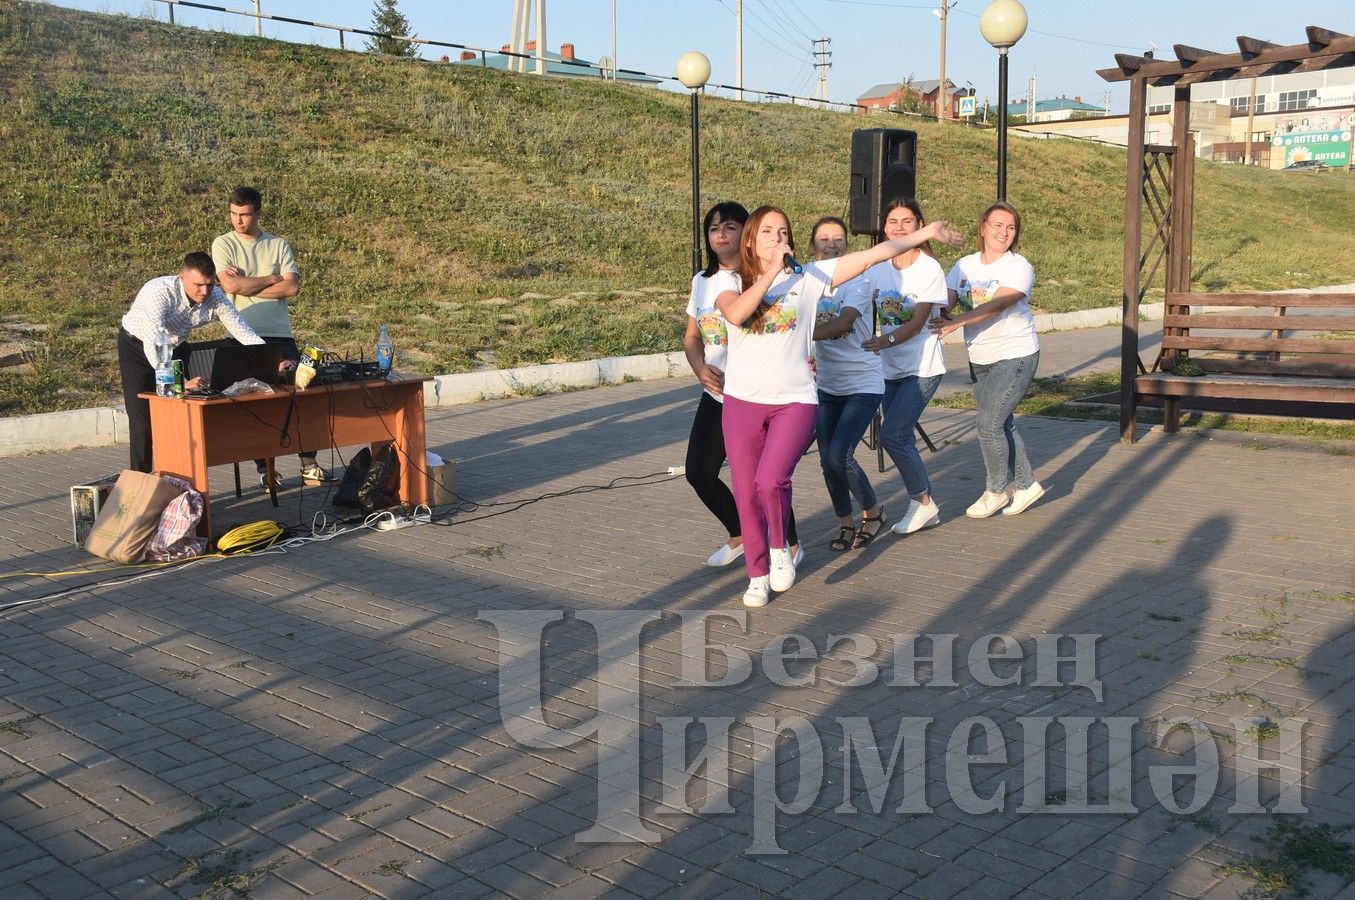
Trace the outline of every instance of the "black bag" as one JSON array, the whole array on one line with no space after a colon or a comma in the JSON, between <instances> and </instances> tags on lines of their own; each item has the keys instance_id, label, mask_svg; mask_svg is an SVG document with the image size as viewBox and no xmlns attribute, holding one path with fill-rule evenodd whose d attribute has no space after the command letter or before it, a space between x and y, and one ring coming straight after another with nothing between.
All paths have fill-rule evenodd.
<instances>
[{"instance_id":1,"label":"black bag","mask_svg":"<svg viewBox=\"0 0 1355 900\"><path fill-rule=\"evenodd\" d=\"M371 512L399 505L400 468L394 445L387 444L382 446L372 458L364 479L358 490L358 497L361 507Z\"/></svg>"},{"instance_id":2,"label":"black bag","mask_svg":"<svg viewBox=\"0 0 1355 900\"><path fill-rule=\"evenodd\" d=\"M349 460L339 487L332 501L333 506L354 509L362 508L362 503L359 497L359 490L363 485L372 461L370 449L364 447Z\"/></svg>"}]
</instances>

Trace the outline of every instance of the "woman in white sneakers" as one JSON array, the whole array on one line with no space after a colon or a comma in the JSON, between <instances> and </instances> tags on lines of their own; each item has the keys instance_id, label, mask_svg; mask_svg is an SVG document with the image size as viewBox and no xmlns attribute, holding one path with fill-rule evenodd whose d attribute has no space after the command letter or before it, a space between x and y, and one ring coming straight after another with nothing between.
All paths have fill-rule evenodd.
<instances>
[{"instance_id":1,"label":"woman in white sneakers","mask_svg":"<svg viewBox=\"0 0 1355 900\"><path fill-rule=\"evenodd\" d=\"M739 241L749 212L740 203L729 201L715 205L705 214L706 267L693 277L683 347L690 366L704 389L691 427L685 462L685 477L699 498L725 528L730 538L707 559L707 566L730 565L744 555L740 523L734 497L719 475L726 458L722 422L722 408L725 361L728 341L725 322L713 301L724 290L738 290ZM787 525L787 537L794 551L799 551L793 514Z\"/></svg>"},{"instance_id":2,"label":"woman in white sneakers","mask_svg":"<svg viewBox=\"0 0 1355 900\"><path fill-rule=\"evenodd\" d=\"M903 238L833 259L804 265L802 272L792 274L793 244L788 218L777 208L763 206L751 214L742 234L739 270L741 290L727 290L716 297L716 304L728 323L729 345L724 391L723 430L730 464L732 486L740 516L746 567L751 580L742 600L746 606L759 607L768 603L769 590L786 591L795 581L795 564L785 536L794 467L813 436L817 415L817 392L810 361L818 300L826 293L864 272L867 268L933 238L955 246L964 239L941 222Z\"/></svg>"},{"instance_id":3,"label":"woman in white sneakers","mask_svg":"<svg viewBox=\"0 0 1355 900\"><path fill-rule=\"evenodd\" d=\"M1019 244L1020 215L1012 205L1000 200L986 210L980 221L979 252L958 260L946 278L952 317L933 321L929 328L940 338L961 326L976 379L977 431L986 473L986 491L965 513L971 518L987 518L1000 510L1006 515L1018 515L1043 496L1044 488L1036 481L1020 435L1015 426L1013 412L1033 380L1038 364L1040 347L1030 306L1035 274L1028 260L1014 252Z\"/></svg>"},{"instance_id":4,"label":"woman in white sneakers","mask_svg":"<svg viewBox=\"0 0 1355 900\"><path fill-rule=\"evenodd\" d=\"M932 497L928 473L915 441L914 430L946 371L939 338L926 327L949 304L945 275L928 242L869 269L864 277L870 287L878 315L880 334L865 341L864 348L880 353L885 381L881 443L895 465L910 496L908 510L892 530L897 534L908 534L940 523L939 508ZM882 230L890 240L911 234L927 225L919 204L914 198L898 198L886 208Z\"/></svg>"}]
</instances>

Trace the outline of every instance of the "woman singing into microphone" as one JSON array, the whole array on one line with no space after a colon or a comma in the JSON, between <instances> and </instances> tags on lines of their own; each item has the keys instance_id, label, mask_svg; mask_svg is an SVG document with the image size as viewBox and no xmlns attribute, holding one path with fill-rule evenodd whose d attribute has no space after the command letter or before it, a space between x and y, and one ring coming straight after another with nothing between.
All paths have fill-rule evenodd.
<instances>
[{"instance_id":1,"label":"woman singing into microphone","mask_svg":"<svg viewBox=\"0 0 1355 900\"><path fill-rule=\"evenodd\" d=\"M718 567L732 564L743 555L740 520L732 493L719 476L726 459L722 422L723 381L728 340L725 322L713 301L723 290L738 290L739 242L749 212L738 202L726 201L709 208L704 219L706 267L693 277L684 338L685 357L704 389L699 401L690 432L685 461L686 479L700 499L724 527L729 537L707 560L707 565ZM793 515L789 516L788 539L794 551L799 551Z\"/></svg>"},{"instance_id":2,"label":"woman singing into microphone","mask_svg":"<svg viewBox=\"0 0 1355 900\"><path fill-rule=\"evenodd\" d=\"M787 271L793 261L793 241L788 217L778 208L765 206L753 211L740 239L740 290L724 290L714 301L728 323L729 344L724 385L723 429L741 526L749 584L742 601L751 608L767 605L770 590L785 591L793 585L797 571L785 537L793 471L814 433L817 415L816 383L810 365L817 303L824 293L864 272L868 268L932 239L958 247L964 237L939 221L911 234L833 259L806 265L800 274Z\"/></svg>"}]
</instances>

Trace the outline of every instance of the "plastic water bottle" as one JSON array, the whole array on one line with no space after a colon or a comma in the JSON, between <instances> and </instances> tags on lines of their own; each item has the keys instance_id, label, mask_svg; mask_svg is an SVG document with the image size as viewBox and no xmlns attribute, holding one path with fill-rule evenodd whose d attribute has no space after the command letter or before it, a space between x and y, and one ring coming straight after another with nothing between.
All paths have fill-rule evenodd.
<instances>
[{"instance_id":1,"label":"plastic water bottle","mask_svg":"<svg viewBox=\"0 0 1355 900\"><path fill-rule=\"evenodd\" d=\"M159 396L174 396L175 376L172 363L173 344L165 328L161 327L158 331L155 344L156 366L155 372L156 392Z\"/></svg>"},{"instance_id":2,"label":"plastic water bottle","mask_svg":"<svg viewBox=\"0 0 1355 900\"><path fill-rule=\"evenodd\" d=\"M381 325L379 335L375 348L375 357L379 367L383 374L389 374L392 368L393 360L393 345L386 325Z\"/></svg>"}]
</instances>

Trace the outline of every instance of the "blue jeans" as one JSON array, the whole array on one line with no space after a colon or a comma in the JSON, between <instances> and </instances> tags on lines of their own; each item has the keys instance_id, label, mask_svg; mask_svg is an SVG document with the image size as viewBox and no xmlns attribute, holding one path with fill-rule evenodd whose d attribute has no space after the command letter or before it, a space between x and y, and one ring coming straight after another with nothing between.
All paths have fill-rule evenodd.
<instances>
[{"instance_id":1,"label":"blue jeans","mask_svg":"<svg viewBox=\"0 0 1355 900\"><path fill-rule=\"evenodd\" d=\"M973 364L976 379L975 394L977 405L977 428L980 447L986 470L986 491L1003 492L1011 481L1017 489L1026 489L1034 483L1033 472L1021 438L1015 427L1013 412L1032 382L1038 366L1039 355L1039 351L1029 356L999 361L991 364Z\"/></svg>"},{"instance_id":2,"label":"blue jeans","mask_svg":"<svg viewBox=\"0 0 1355 900\"><path fill-rule=\"evenodd\" d=\"M916 446L914 431L922 413L940 384L942 376L913 376L886 380L883 408L884 420L880 434L880 442L898 470L908 492L914 500L930 492L930 481L922 458Z\"/></svg>"},{"instance_id":3,"label":"blue jeans","mask_svg":"<svg viewBox=\"0 0 1355 900\"><path fill-rule=\"evenodd\" d=\"M819 399L816 430L821 464L828 492L838 518L849 518L853 512L851 498L855 496L863 511L876 506L876 496L865 473L855 460L855 450L881 401L882 394L862 393L840 396L818 391Z\"/></svg>"}]
</instances>

